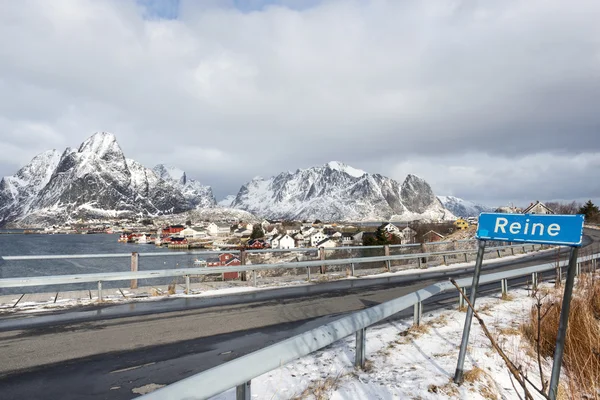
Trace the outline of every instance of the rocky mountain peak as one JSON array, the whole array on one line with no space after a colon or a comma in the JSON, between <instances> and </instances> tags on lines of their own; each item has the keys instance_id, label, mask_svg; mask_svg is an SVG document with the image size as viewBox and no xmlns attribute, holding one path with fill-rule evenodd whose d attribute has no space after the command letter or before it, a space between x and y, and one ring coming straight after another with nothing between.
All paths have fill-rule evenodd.
<instances>
[{"instance_id":1,"label":"rocky mountain peak","mask_svg":"<svg viewBox=\"0 0 600 400\"><path fill-rule=\"evenodd\" d=\"M91 155L108 162L115 162L125 163L125 158L122 150L114 134L107 132L97 132L82 143L78 149L78 153L85 155Z\"/></svg>"}]
</instances>

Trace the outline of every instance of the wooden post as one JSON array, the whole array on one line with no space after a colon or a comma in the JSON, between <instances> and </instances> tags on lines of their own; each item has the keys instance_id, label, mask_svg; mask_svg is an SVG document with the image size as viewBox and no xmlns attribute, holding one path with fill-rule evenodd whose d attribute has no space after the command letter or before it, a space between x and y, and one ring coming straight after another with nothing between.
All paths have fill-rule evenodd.
<instances>
[{"instance_id":1,"label":"wooden post","mask_svg":"<svg viewBox=\"0 0 600 400\"><path fill-rule=\"evenodd\" d=\"M240 251L240 261L241 265L246 265L246 250L242 248ZM248 277L247 276L247 271L243 271L241 274L241 281L247 281Z\"/></svg>"},{"instance_id":2,"label":"wooden post","mask_svg":"<svg viewBox=\"0 0 600 400\"><path fill-rule=\"evenodd\" d=\"M132 252L131 257L131 272L136 272L138 271L139 259L139 254L136 252ZM130 284L130 288L133 289L137 289L138 287L138 283L137 279L132 279Z\"/></svg>"}]
</instances>

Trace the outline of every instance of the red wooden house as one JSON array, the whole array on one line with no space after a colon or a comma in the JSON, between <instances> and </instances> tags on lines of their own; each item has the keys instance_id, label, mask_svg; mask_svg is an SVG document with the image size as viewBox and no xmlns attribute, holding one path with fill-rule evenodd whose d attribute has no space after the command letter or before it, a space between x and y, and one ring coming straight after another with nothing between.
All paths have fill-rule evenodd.
<instances>
[{"instance_id":1,"label":"red wooden house","mask_svg":"<svg viewBox=\"0 0 600 400\"><path fill-rule=\"evenodd\" d=\"M209 267L237 266L239 266L242 264L240 258L229 253L223 253L217 257L209 258L206 260L208 268ZM223 274L223 280L239 279L239 273L237 272L227 272Z\"/></svg>"},{"instance_id":2,"label":"red wooden house","mask_svg":"<svg viewBox=\"0 0 600 400\"><path fill-rule=\"evenodd\" d=\"M162 234L165 235L171 235L176 234L180 232L186 228L182 225L172 225L162 229Z\"/></svg>"}]
</instances>

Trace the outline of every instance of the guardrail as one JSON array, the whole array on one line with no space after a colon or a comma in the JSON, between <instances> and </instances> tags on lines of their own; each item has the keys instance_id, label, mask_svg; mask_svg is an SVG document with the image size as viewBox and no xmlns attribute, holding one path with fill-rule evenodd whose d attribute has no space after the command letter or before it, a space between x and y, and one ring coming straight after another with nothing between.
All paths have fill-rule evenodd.
<instances>
[{"instance_id":1,"label":"guardrail","mask_svg":"<svg viewBox=\"0 0 600 400\"><path fill-rule=\"evenodd\" d=\"M308 355L350 335L356 334L355 367L365 367L366 329L414 305L414 324L420 324L423 301L442 292L456 289L449 281L436 283L414 292L390 301L357 312L293 337L179 381L138 398L143 400L206 399L219 394L236 386L236 399L241 400L250 399L251 380L263 374L278 368L296 359ZM532 282L537 282L539 273L557 268L557 263L548 263L521 269L481 275L480 284L491 283L500 281L503 292L508 290L507 280L532 274ZM590 255L578 257L578 273L581 263L591 261L591 265L595 271L600 253L595 253ZM471 287L472 278L463 278L456 281L460 287ZM568 264L565 260L558 264L561 269Z\"/></svg>"},{"instance_id":2,"label":"guardrail","mask_svg":"<svg viewBox=\"0 0 600 400\"><path fill-rule=\"evenodd\" d=\"M443 257L445 264L448 256L464 255L467 262L469 254L475 254L478 249L466 249L435 252L338 259L305 261L289 263L284 262L267 264L250 264L226 267L202 267L126 272L112 272L85 274L63 275L5 278L0 280L0 288L28 287L54 285L97 282L98 288L98 300L102 302L102 282L160 278L169 277L185 277L186 293L190 293L190 280L191 276L221 274L231 272L252 272L253 285L257 287L257 276L256 271L276 269L285 269L306 268L308 281L312 280L310 267L321 267L343 265L347 265L351 268L349 272L353 277L355 264L379 262L385 262L389 272L392 261L417 259L420 267L423 259L439 256ZM5 260L48 260L74 258L97 258L132 257L126 253L118 254L70 255L26 256L11 256L1 257ZM526 244L512 245L486 248L486 252L497 252L498 256L505 250L530 246L534 249L536 245ZM153 257L165 255L170 255L173 253L142 253L138 256ZM185 254L200 254L200 252L189 252Z\"/></svg>"}]
</instances>

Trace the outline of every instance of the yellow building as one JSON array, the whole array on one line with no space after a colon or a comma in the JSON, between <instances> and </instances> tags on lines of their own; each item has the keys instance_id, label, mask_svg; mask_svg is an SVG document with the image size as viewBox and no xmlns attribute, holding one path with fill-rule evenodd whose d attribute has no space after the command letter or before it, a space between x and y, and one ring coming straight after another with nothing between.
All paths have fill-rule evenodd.
<instances>
[{"instance_id":1,"label":"yellow building","mask_svg":"<svg viewBox=\"0 0 600 400\"><path fill-rule=\"evenodd\" d=\"M469 223L465 220L461 218L458 218L454 223L458 230L464 230L468 229Z\"/></svg>"}]
</instances>

